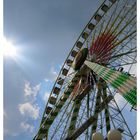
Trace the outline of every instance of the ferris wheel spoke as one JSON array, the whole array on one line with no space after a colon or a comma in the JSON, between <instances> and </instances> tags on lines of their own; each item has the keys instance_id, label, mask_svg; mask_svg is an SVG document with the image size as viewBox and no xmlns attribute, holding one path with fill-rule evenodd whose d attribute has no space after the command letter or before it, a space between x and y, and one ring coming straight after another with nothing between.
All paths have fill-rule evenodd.
<instances>
[{"instance_id":1,"label":"ferris wheel spoke","mask_svg":"<svg viewBox=\"0 0 140 140\"><path fill-rule=\"evenodd\" d=\"M80 108L81 104L81 101L77 100L76 102L75 100L74 107L71 119L70 124L70 126L68 130L68 136L72 134L75 129L76 125L75 127L77 119Z\"/></svg>"},{"instance_id":2,"label":"ferris wheel spoke","mask_svg":"<svg viewBox=\"0 0 140 140\"><path fill-rule=\"evenodd\" d=\"M118 33L115 33L117 35L114 35L114 38L118 37L118 35L120 35L127 27L130 23L134 20L135 16L130 20L129 20L125 26L121 29L120 30ZM110 40L106 37L105 36L104 41L102 41L103 39L100 41L100 46L106 46L104 45L108 43L106 42ZM98 53L96 54L98 54L98 58L103 57L102 55L104 51L104 48L100 49L98 49ZM109 44L111 45L107 46L106 50L108 50L108 53L112 48L116 48L114 47L118 45L119 44L115 45ZM121 24L123 20L122 18L121 23L120 21L116 28L112 31L114 34L115 30L117 30L117 29ZM116 38L114 42L113 40L113 44L117 41ZM104 44L101 43L105 42L104 43ZM124 39L125 40L128 38ZM107 32L109 32L108 30Z\"/></svg>"},{"instance_id":3,"label":"ferris wheel spoke","mask_svg":"<svg viewBox=\"0 0 140 140\"><path fill-rule=\"evenodd\" d=\"M114 46L118 46L119 45L123 42L128 38L137 32L136 31L135 29L134 31L129 34L123 38L115 44L114 45Z\"/></svg>"},{"instance_id":4,"label":"ferris wheel spoke","mask_svg":"<svg viewBox=\"0 0 140 140\"><path fill-rule=\"evenodd\" d=\"M133 64L132 63L131 66L129 67L128 74L132 68L132 66L135 64L136 60L135 61L136 57L136 55L133 59Z\"/></svg>"},{"instance_id":5,"label":"ferris wheel spoke","mask_svg":"<svg viewBox=\"0 0 140 140\"><path fill-rule=\"evenodd\" d=\"M96 121L97 114L103 110L105 107L105 102L103 102L99 105L98 105L97 109L98 107L98 112L96 112L96 114L95 114L88 119L81 127L74 132L71 136L66 138L65 140L68 140L75 139L79 136L93 123L95 122L93 121ZM106 103L108 103L112 100L112 96L108 96L106 100Z\"/></svg>"},{"instance_id":6,"label":"ferris wheel spoke","mask_svg":"<svg viewBox=\"0 0 140 140\"><path fill-rule=\"evenodd\" d=\"M119 1L117 1L117 5L116 3L115 8L112 9L114 9L110 17L109 16L109 20L108 20L105 28L104 29L103 34L107 31L109 26L110 26L111 21L114 17L115 13L116 14L118 6L119 6ZM127 2L127 1L126 0L126 2Z\"/></svg>"},{"instance_id":7,"label":"ferris wheel spoke","mask_svg":"<svg viewBox=\"0 0 140 140\"><path fill-rule=\"evenodd\" d=\"M128 2L130 0L128 0L126 1L125 2L124 6L120 9L118 13L116 13L117 11L117 9L114 10L116 11L112 13L112 17L111 18L113 17L114 18L112 22L110 22L111 25L108 24L109 29L107 28L104 29L110 31L114 26L117 21L117 19L118 21L122 12L123 14L123 12L126 7L125 6ZM113 15L118 15L116 17ZM118 3L119 3L119 2L118 1ZM116 7L117 7L117 6L116 5Z\"/></svg>"},{"instance_id":8,"label":"ferris wheel spoke","mask_svg":"<svg viewBox=\"0 0 140 140\"><path fill-rule=\"evenodd\" d=\"M102 50L100 50L99 54L98 52L98 57L97 58L103 57L101 58L103 58L108 55L113 48L115 48L126 40L131 36L136 33L136 30L133 31L129 34L123 38L118 41L116 39L113 43L113 46L112 44L108 45L109 46L105 49L108 50L108 54L103 54L104 52L103 48ZM126 27L125 27L117 34L119 35ZM131 19L131 21L132 21L132 20ZM117 35L116 36L117 38ZM105 45L105 44L104 43L104 45Z\"/></svg>"},{"instance_id":9,"label":"ferris wheel spoke","mask_svg":"<svg viewBox=\"0 0 140 140\"><path fill-rule=\"evenodd\" d=\"M58 123L58 124L55 125L55 129L50 139L51 140L52 140L56 133L60 128L63 124L63 121L64 123L68 116L69 115L65 115L71 113L73 108L73 104L70 111L71 112L67 112L69 107L72 102L71 101L73 100L71 100L60 110L60 114L62 109L63 112L61 113L63 113Z\"/></svg>"},{"instance_id":10,"label":"ferris wheel spoke","mask_svg":"<svg viewBox=\"0 0 140 140\"><path fill-rule=\"evenodd\" d=\"M108 65L109 65L119 58L120 58L128 54L131 54L136 52L136 50L134 51L130 51L123 53L113 56L109 59L112 61L107 64Z\"/></svg>"},{"instance_id":11,"label":"ferris wheel spoke","mask_svg":"<svg viewBox=\"0 0 140 140\"><path fill-rule=\"evenodd\" d=\"M90 112L90 117L93 113L93 109L95 101L96 92L98 92L96 90L98 89L94 88L92 92L93 92L92 96L93 94L93 97L91 97L91 104L92 102Z\"/></svg>"},{"instance_id":12,"label":"ferris wheel spoke","mask_svg":"<svg viewBox=\"0 0 140 140\"><path fill-rule=\"evenodd\" d=\"M122 53L121 51L116 54L114 54L112 55L110 60L107 65L109 66L109 65L113 64L113 63L118 61L119 58L125 56L125 53ZM131 49L127 52L126 53L126 57L128 52L128 54L132 54L137 52L136 49L136 48L132 49ZM129 53L129 51L130 51L130 52ZM124 54L124 55L123 56L123 54Z\"/></svg>"},{"instance_id":13,"label":"ferris wheel spoke","mask_svg":"<svg viewBox=\"0 0 140 140\"><path fill-rule=\"evenodd\" d=\"M71 135L69 134L73 133L73 131L74 131L76 127L76 123L78 119L78 115L80 110L81 102L87 95L88 97L87 93L89 92L90 88L90 86L86 86L88 87L83 88L80 94L80 95L81 96L77 95L75 100L74 101L75 103L73 104L75 104L72 116L69 129L68 131L68 135ZM81 90L80 88L79 90ZM78 90L77 92L79 92Z\"/></svg>"},{"instance_id":14,"label":"ferris wheel spoke","mask_svg":"<svg viewBox=\"0 0 140 140\"><path fill-rule=\"evenodd\" d=\"M124 64L130 65L128 64L133 63L131 64L135 63L132 59L132 63L129 59L129 63L128 60L127 62L125 58L121 58L121 65L120 66Z\"/></svg>"},{"instance_id":15,"label":"ferris wheel spoke","mask_svg":"<svg viewBox=\"0 0 140 140\"><path fill-rule=\"evenodd\" d=\"M96 116L95 119L94 123L92 125L92 133L95 133L96 132L98 119L99 113L98 114L99 110L98 106L100 105L101 99L101 87L99 87L98 87L98 91L96 97L96 101L95 106L94 115ZM99 86L100 86L101 83L99 81L98 85L99 83Z\"/></svg>"},{"instance_id":16,"label":"ferris wheel spoke","mask_svg":"<svg viewBox=\"0 0 140 140\"><path fill-rule=\"evenodd\" d=\"M113 53L114 55L119 54L117 53L121 51L125 48L124 47L128 49L128 50L131 49L133 48L131 47L130 49L129 43L130 45L131 41L133 41L135 39L136 35L135 33L134 35L130 36L131 37L127 39L125 43L123 42L120 44L120 48L116 49L115 50ZM131 33L131 29L132 31L133 27L131 27L128 32L127 35L130 31ZM136 48L136 46L133 47Z\"/></svg>"},{"instance_id":17,"label":"ferris wheel spoke","mask_svg":"<svg viewBox=\"0 0 140 140\"><path fill-rule=\"evenodd\" d=\"M82 119L83 121L85 116L83 115L87 113L87 109L86 111L87 107L86 103L85 105L86 101L85 99L86 99L85 97L82 101L83 106L82 104L81 106L81 110L80 114L81 114L78 119L77 122L77 128L79 128L82 124ZM93 103L92 104L89 110L90 112L90 116L89 117L92 115L93 105L95 98L95 93L92 93L91 91L90 95L94 97L93 98L89 100ZM85 120L87 117L86 115L86 117Z\"/></svg>"},{"instance_id":18,"label":"ferris wheel spoke","mask_svg":"<svg viewBox=\"0 0 140 140\"><path fill-rule=\"evenodd\" d=\"M63 113L61 117L60 115L57 117L61 119L59 121L57 125L57 123L55 124L54 122L55 126L55 129L51 138L52 140L54 136L54 135L58 134L56 133L59 132L59 129L64 131L61 135L63 136L65 132L66 129L63 130L62 126L65 124L67 126L68 125L68 121L69 121L71 115L69 114L71 114L73 109L73 104L74 106L73 102L70 102L73 100L70 100L67 104L66 102L66 106L65 104L66 108L64 111L64 108L62 108L63 112L61 113ZM71 108L70 106L71 104Z\"/></svg>"},{"instance_id":19,"label":"ferris wheel spoke","mask_svg":"<svg viewBox=\"0 0 140 140\"><path fill-rule=\"evenodd\" d=\"M122 11L123 15L119 14L118 13L118 18L119 16L120 20L116 26L111 26L113 27L111 29L114 27L115 27L112 32L115 34L118 32L116 32L123 23L126 17L129 16L130 12L134 13L133 12L135 11L135 3L134 3L129 10L124 9L126 8L122 9ZM126 21L126 25L122 28L124 28L123 31L128 25L129 24L130 26L131 21L130 19L130 21ZM122 29L119 30L122 31ZM126 10L126 14L125 12ZM132 19L134 19L133 17ZM131 11L131 10L132 10L133 11ZM116 34L116 36L117 36L117 35Z\"/></svg>"},{"instance_id":20,"label":"ferris wheel spoke","mask_svg":"<svg viewBox=\"0 0 140 140\"><path fill-rule=\"evenodd\" d=\"M119 24L120 26L124 18L122 19L121 17L121 20L115 29L113 31L112 29L114 26L116 22L116 19L117 21L119 17L122 12L126 10L123 9L125 9L125 5L124 8L123 6L121 10L120 8L120 14L119 12L115 19L113 23L111 24L113 25L110 25L109 29L107 29L109 25L109 23L107 24L105 28L103 33L105 33L107 30L108 34L110 32L116 33L115 32L119 26ZM114 14L112 14L110 19L109 20L110 23L111 19L112 18ZM124 16L126 16L128 12L126 12L126 15ZM127 1L126 2L127 4ZM116 5L116 7L117 7L117 6ZM114 13L114 12L113 11L113 13ZM111 32L111 30L112 30L112 31ZM107 38L106 37L106 39L107 39Z\"/></svg>"},{"instance_id":21,"label":"ferris wheel spoke","mask_svg":"<svg viewBox=\"0 0 140 140\"><path fill-rule=\"evenodd\" d=\"M123 122L125 125L127 129L125 129L125 132L129 131L128 132L129 134L132 139L134 140L134 138L130 129L126 122L126 121L117 103L115 99L111 100L113 101L113 103L116 107L119 112L119 114L121 118L123 121ZM111 96L112 94L111 90L108 85L109 92Z\"/></svg>"},{"instance_id":22,"label":"ferris wheel spoke","mask_svg":"<svg viewBox=\"0 0 140 140\"><path fill-rule=\"evenodd\" d=\"M126 49L126 46L129 50L130 48L128 46L131 41L137 36L135 35L130 36L129 38L125 38L128 40L126 40L127 42L126 41L124 45L123 41L120 45L121 45L121 48L115 48L115 50L113 52L115 56L116 53L117 55L119 51L120 52L125 46ZM128 33L130 33L133 28L132 27L130 28ZM119 41L118 38L117 41ZM118 35L118 37L119 37L119 36ZM131 49L132 49L132 48L131 47Z\"/></svg>"},{"instance_id":23,"label":"ferris wheel spoke","mask_svg":"<svg viewBox=\"0 0 140 140\"><path fill-rule=\"evenodd\" d=\"M134 64L138 63L135 61L133 62L126 63L122 63L120 64L116 63L116 66L112 65L112 67L116 68L117 67L129 66L133 64Z\"/></svg>"},{"instance_id":24,"label":"ferris wheel spoke","mask_svg":"<svg viewBox=\"0 0 140 140\"><path fill-rule=\"evenodd\" d=\"M136 138L137 133L136 131L133 136L136 140L135 136ZM133 138L129 139L132 140L133 140Z\"/></svg>"},{"instance_id":25,"label":"ferris wheel spoke","mask_svg":"<svg viewBox=\"0 0 140 140\"><path fill-rule=\"evenodd\" d=\"M135 20L136 19L136 15L133 17L128 21L127 22L124 27L120 29L120 31L114 36L116 37L122 33L129 25L129 24ZM133 33L133 32L132 31L132 33Z\"/></svg>"},{"instance_id":26,"label":"ferris wheel spoke","mask_svg":"<svg viewBox=\"0 0 140 140\"><path fill-rule=\"evenodd\" d=\"M116 12L116 9L118 5L118 3L117 1L116 7L115 7L113 12L107 24L106 25L105 29L108 29L107 28L108 26L111 21L112 18L114 13ZM103 30L103 28L104 20L101 24L100 31L98 35L98 37L99 37ZM104 30L103 34L104 33L105 33L106 30ZM96 31L97 30L94 30L94 34ZM94 38L93 41L91 42L94 42Z\"/></svg>"},{"instance_id":27,"label":"ferris wheel spoke","mask_svg":"<svg viewBox=\"0 0 140 140\"><path fill-rule=\"evenodd\" d=\"M138 52L135 50L134 51L135 47L134 49L130 49L129 51L115 55L112 56L111 59L115 58L119 58L126 55ZM133 59L132 56L131 58ZM129 57L130 57L130 56L129 55Z\"/></svg>"},{"instance_id":28,"label":"ferris wheel spoke","mask_svg":"<svg viewBox=\"0 0 140 140\"><path fill-rule=\"evenodd\" d=\"M63 128L62 134L61 135L60 140L64 139L67 133L66 131L67 129L66 128L68 127L68 123L70 119L71 116L69 115L67 118L66 122ZM73 110L72 108L70 113L72 113L72 109Z\"/></svg>"},{"instance_id":29,"label":"ferris wheel spoke","mask_svg":"<svg viewBox=\"0 0 140 140\"><path fill-rule=\"evenodd\" d=\"M105 112L105 116L106 120L105 118L106 124L106 131L109 132L111 128L110 122L109 111L108 105L106 104ZM104 85L103 90L103 100L104 102L107 97L107 88L106 90L107 85L104 81L104 83L103 87Z\"/></svg>"},{"instance_id":30,"label":"ferris wheel spoke","mask_svg":"<svg viewBox=\"0 0 140 140\"><path fill-rule=\"evenodd\" d=\"M64 91L64 95L62 97L57 103L54 109L53 111L52 109L52 111L48 118L46 118L43 124L41 125L49 124L47 125L46 125L45 129L46 129L48 133L48 130L56 117L57 117L58 114L61 109L69 96L69 92L68 89L65 93ZM71 85L70 84L69 89L71 89Z\"/></svg>"},{"instance_id":31,"label":"ferris wheel spoke","mask_svg":"<svg viewBox=\"0 0 140 140\"><path fill-rule=\"evenodd\" d=\"M100 25L99 34L98 32L97 38L101 35L102 31L103 30L105 21L103 21ZM96 51L96 52L100 49L95 47L94 51ZM102 41L101 39L100 41ZM94 42L93 41L93 43L94 43ZM99 47L100 47L100 46L99 45Z\"/></svg>"},{"instance_id":32,"label":"ferris wheel spoke","mask_svg":"<svg viewBox=\"0 0 140 140\"><path fill-rule=\"evenodd\" d=\"M120 62L118 62L118 65L116 67L121 67L121 66L130 66L131 67L133 64L137 63L134 57L134 59L130 59L129 56L123 58L123 56L122 57L117 57L120 58ZM125 61L128 60L128 61ZM114 67L115 67L115 66Z\"/></svg>"},{"instance_id":33,"label":"ferris wheel spoke","mask_svg":"<svg viewBox=\"0 0 140 140\"><path fill-rule=\"evenodd\" d=\"M113 26L114 26L115 22L117 20L117 16L116 19L114 21L111 26L110 26L110 24L113 17L113 18L117 10L118 5L119 1L117 3L111 15L111 17L109 18L109 20L107 21L106 27L104 28L103 35L106 31L110 32L111 29L112 29ZM119 16L125 7L122 8L119 13L118 16ZM128 0L126 2L127 3ZM108 29L108 27L110 28ZM100 34L98 36L100 36ZM110 27L109 26L110 26Z\"/></svg>"}]
</instances>

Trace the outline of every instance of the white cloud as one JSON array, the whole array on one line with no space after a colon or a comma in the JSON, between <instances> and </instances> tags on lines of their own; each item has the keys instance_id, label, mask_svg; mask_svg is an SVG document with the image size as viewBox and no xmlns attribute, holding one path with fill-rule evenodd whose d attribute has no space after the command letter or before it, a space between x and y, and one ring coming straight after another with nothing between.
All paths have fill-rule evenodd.
<instances>
[{"instance_id":1,"label":"white cloud","mask_svg":"<svg viewBox=\"0 0 140 140\"><path fill-rule=\"evenodd\" d=\"M47 82L54 82L56 79L58 75L58 73L57 68L56 70L54 66L53 63L48 71L48 74L46 79L44 80Z\"/></svg>"},{"instance_id":2,"label":"white cloud","mask_svg":"<svg viewBox=\"0 0 140 140\"><path fill-rule=\"evenodd\" d=\"M47 102L50 94L51 93L47 92L44 94L43 100L46 102Z\"/></svg>"},{"instance_id":3,"label":"white cloud","mask_svg":"<svg viewBox=\"0 0 140 140\"><path fill-rule=\"evenodd\" d=\"M49 82L50 80L46 78L45 80L44 78L45 82Z\"/></svg>"},{"instance_id":4,"label":"white cloud","mask_svg":"<svg viewBox=\"0 0 140 140\"><path fill-rule=\"evenodd\" d=\"M25 97L31 97L35 98L37 96L38 92L40 89L41 84L39 84L33 87L31 87L30 82L26 81L25 84L24 91Z\"/></svg>"},{"instance_id":5,"label":"white cloud","mask_svg":"<svg viewBox=\"0 0 140 140\"><path fill-rule=\"evenodd\" d=\"M26 103L20 104L19 105L19 110L22 115L29 117L35 120L39 117L39 107L36 105L32 105L31 103L27 102Z\"/></svg>"},{"instance_id":6,"label":"white cloud","mask_svg":"<svg viewBox=\"0 0 140 140\"><path fill-rule=\"evenodd\" d=\"M57 66L57 69L54 67L54 64L51 64L51 66L48 72L47 78L43 79L47 82L54 82L56 79L58 75L59 70L58 69L61 69L62 66L60 65Z\"/></svg>"},{"instance_id":7,"label":"white cloud","mask_svg":"<svg viewBox=\"0 0 140 140\"><path fill-rule=\"evenodd\" d=\"M34 133L33 132L34 126L29 124L25 122L21 122L20 126L21 126L22 129L26 132Z\"/></svg>"},{"instance_id":8,"label":"white cloud","mask_svg":"<svg viewBox=\"0 0 140 140\"><path fill-rule=\"evenodd\" d=\"M50 70L51 79L54 81L57 77L58 74L53 65Z\"/></svg>"},{"instance_id":9,"label":"white cloud","mask_svg":"<svg viewBox=\"0 0 140 140\"><path fill-rule=\"evenodd\" d=\"M4 128L4 135L8 135L15 136L19 135L19 132L14 132L11 130Z\"/></svg>"}]
</instances>

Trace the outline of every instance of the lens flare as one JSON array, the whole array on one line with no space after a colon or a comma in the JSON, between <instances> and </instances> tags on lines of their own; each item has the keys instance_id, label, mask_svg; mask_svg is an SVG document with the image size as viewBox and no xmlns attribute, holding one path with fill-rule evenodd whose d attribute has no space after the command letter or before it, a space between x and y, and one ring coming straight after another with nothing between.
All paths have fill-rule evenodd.
<instances>
[{"instance_id":1,"label":"lens flare","mask_svg":"<svg viewBox=\"0 0 140 140\"><path fill-rule=\"evenodd\" d=\"M4 38L3 41L3 55L9 57L14 57L18 54L17 53L16 47L12 44L13 43L9 41Z\"/></svg>"}]
</instances>

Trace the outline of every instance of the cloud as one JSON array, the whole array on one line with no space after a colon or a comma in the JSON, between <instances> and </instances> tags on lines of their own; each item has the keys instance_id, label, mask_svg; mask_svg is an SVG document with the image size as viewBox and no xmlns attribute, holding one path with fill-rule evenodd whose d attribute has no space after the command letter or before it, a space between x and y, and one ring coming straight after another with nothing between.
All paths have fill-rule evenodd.
<instances>
[{"instance_id":1,"label":"cloud","mask_svg":"<svg viewBox=\"0 0 140 140\"><path fill-rule=\"evenodd\" d=\"M41 84L39 84L33 87L31 87L30 82L26 81L25 83L24 92L25 97L31 97L35 98L37 96L38 92L40 89Z\"/></svg>"},{"instance_id":2,"label":"cloud","mask_svg":"<svg viewBox=\"0 0 140 140\"><path fill-rule=\"evenodd\" d=\"M20 125L22 129L26 132L28 132L33 133L34 127L35 126L28 124L30 123L23 122L22 121Z\"/></svg>"},{"instance_id":3,"label":"cloud","mask_svg":"<svg viewBox=\"0 0 140 140\"><path fill-rule=\"evenodd\" d=\"M12 110L10 111L9 109L8 111L4 109L4 136L11 135L9 136L14 136L14 137L19 135L22 131L19 126L21 119L22 118L18 116L19 112L18 114L15 109L14 111Z\"/></svg>"},{"instance_id":4,"label":"cloud","mask_svg":"<svg viewBox=\"0 0 140 140\"><path fill-rule=\"evenodd\" d=\"M60 69L61 69L60 65L58 65L55 67L53 63L52 63L49 69L48 68L48 73L46 78L44 79L47 84L48 82L51 83L55 81L58 75Z\"/></svg>"},{"instance_id":5,"label":"cloud","mask_svg":"<svg viewBox=\"0 0 140 140\"><path fill-rule=\"evenodd\" d=\"M45 79L44 78L45 82L49 82L50 80L46 78Z\"/></svg>"},{"instance_id":6,"label":"cloud","mask_svg":"<svg viewBox=\"0 0 140 140\"><path fill-rule=\"evenodd\" d=\"M34 86L31 85L29 81L25 81L23 91L23 97L26 97L24 98L23 98L22 103L19 103L17 109L18 107L18 112L20 112L20 118L21 118L19 122L18 123L18 127L20 131L19 133L25 132L23 133L29 133L29 132L33 134L35 130L33 125L29 124L32 122L37 121L38 117L39 119L40 109L36 101L37 101L37 98L36 98L39 92L41 85L42 84L38 84ZM29 123L26 122L28 121Z\"/></svg>"},{"instance_id":7,"label":"cloud","mask_svg":"<svg viewBox=\"0 0 140 140\"><path fill-rule=\"evenodd\" d=\"M34 105L28 102L21 104L19 104L19 110L22 115L25 116L29 117L35 120L39 117L39 107L36 105Z\"/></svg>"},{"instance_id":8,"label":"cloud","mask_svg":"<svg viewBox=\"0 0 140 140\"><path fill-rule=\"evenodd\" d=\"M43 99L46 103L47 102L50 94L49 92L46 92L43 97Z\"/></svg>"},{"instance_id":9,"label":"cloud","mask_svg":"<svg viewBox=\"0 0 140 140\"><path fill-rule=\"evenodd\" d=\"M55 69L53 65L52 66L50 70L50 74L51 78L52 81L56 80L58 73Z\"/></svg>"},{"instance_id":10,"label":"cloud","mask_svg":"<svg viewBox=\"0 0 140 140\"><path fill-rule=\"evenodd\" d=\"M11 130L5 128L4 131L4 135L10 135L15 137L15 136L19 135L19 132L14 132Z\"/></svg>"}]
</instances>

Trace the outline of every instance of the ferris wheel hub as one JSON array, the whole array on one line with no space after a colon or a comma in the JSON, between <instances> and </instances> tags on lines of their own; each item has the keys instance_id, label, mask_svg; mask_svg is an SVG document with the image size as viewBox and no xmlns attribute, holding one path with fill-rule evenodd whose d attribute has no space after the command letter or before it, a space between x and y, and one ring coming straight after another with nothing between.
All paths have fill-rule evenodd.
<instances>
[{"instance_id":1,"label":"ferris wheel hub","mask_svg":"<svg viewBox=\"0 0 140 140\"><path fill-rule=\"evenodd\" d=\"M83 64L87 57L88 53L88 48L82 48L78 53L75 58L72 65L74 70L79 70Z\"/></svg>"}]
</instances>

